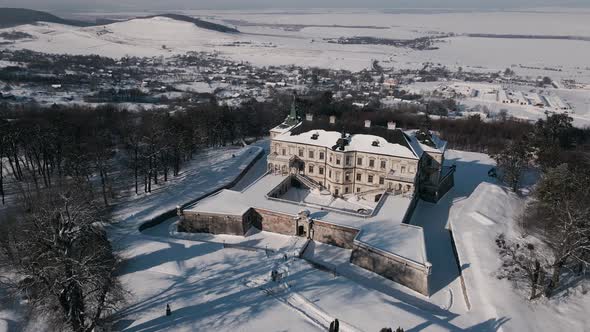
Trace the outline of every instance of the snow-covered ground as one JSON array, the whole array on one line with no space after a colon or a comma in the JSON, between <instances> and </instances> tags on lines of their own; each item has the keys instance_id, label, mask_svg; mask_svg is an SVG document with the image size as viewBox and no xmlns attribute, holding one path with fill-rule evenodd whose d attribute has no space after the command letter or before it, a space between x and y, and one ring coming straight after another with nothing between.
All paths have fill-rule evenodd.
<instances>
[{"instance_id":1,"label":"snow-covered ground","mask_svg":"<svg viewBox=\"0 0 590 332\"><path fill-rule=\"evenodd\" d=\"M535 121L541 118L545 118L545 111L557 113L567 112L574 120L574 125L584 127L590 125L590 89L542 88L508 84L483 83L477 82L447 81L449 82L417 82L401 87L409 92L426 95L433 95L456 99L459 104L463 104L469 108L477 106L485 106L494 114L506 109L508 115L518 118ZM543 97L552 104L547 105ZM523 101L526 105L521 105L518 101ZM544 106L537 106L536 103L545 104ZM568 109L560 109L561 105ZM515 103L509 103L511 98Z\"/></svg>"},{"instance_id":2,"label":"snow-covered ground","mask_svg":"<svg viewBox=\"0 0 590 332\"><path fill-rule=\"evenodd\" d=\"M0 31L21 31L30 34L33 38L18 40L4 47L54 53L95 54L117 58L128 56L170 56L195 51L214 53L236 61L247 61L258 66L295 64L306 67L339 68L356 71L369 68L374 60L379 60L382 67L400 69L420 69L427 62L456 70L499 73L510 67L518 76L532 79L547 76L559 84L564 80L574 80L581 84L579 89L547 89L548 93L558 96L573 107L575 123L581 126L590 125L590 67L587 60L590 56L590 11L546 11L532 10L516 12L421 13L384 12L380 11L322 10L318 9L305 11L187 11L186 14L237 27L241 34L227 34L200 28L191 23L160 17L119 22L104 26L82 28L50 23L21 26ZM345 45L328 43L327 38L367 36L394 39L405 39L432 36L440 34L454 34L434 44L438 49L425 51L384 45ZM485 105L494 110L507 109L516 117L535 119L543 116L543 111L533 107L521 107L496 103L490 100L470 100L465 101L467 105ZM516 38L484 38L466 36L473 33L503 35L575 37L583 40ZM208 92L217 87L198 82L179 85L182 90ZM37 96L39 100L49 103L73 96L63 93L54 97ZM559 24L545 24L545 22L559 22ZM529 90L534 87L521 87Z\"/></svg>"},{"instance_id":3,"label":"snow-covered ground","mask_svg":"<svg viewBox=\"0 0 590 332\"><path fill-rule=\"evenodd\" d=\"M376 331L383 327L403 327L408 331L532 331L555 330L563 326L567 331L584 331L590 322L585 314L590 308L589 297L576 293L549 301L526 302L508 281L495 279L495 273L500 264L493 241L496 234L509 228L522 203L521 199L509 193L486 175L493 162L487 155L457 151L448 151L447 164L457 164L456 185L438 204L420 202L411 222L424 228L428 260L433 264L431 280L432 297L426 297L368 271L348 263L351 251L319 243L311 243L304 252L305 260L294 258L304 242L299 238L255 231L244 237L219 235L174 233L173 218L141 233L137 229L141 223L194 198L231 182L252 159L258 147L212 150L196 162L182 179L149 195L121 203L115 212L118 223L109 229L110 237L125 260L119 276L130 293L129 303L117 313L116 330L133 331L234 331L324 331L331 320L338 317L345 331ZM264 173L266 159L256 162L234 189L242 190ZM449 226L453 228L471 310L466 304L452 247ZM0 331L15 329L19 313L0 308ZM270 282L270 273L274 268L282 275L278 282ZM173 316L165 317L165 304L171 304ZM267 142L259 144L267 150Z\"/></svg>"},{"instance_id":4,"label":"snow-covered ground","mask_svg":"<svg viewBox=\"0 0 590 332\"><path fill-rule=\"evenodd\" d=\"M340 209L352 212L356 212L362 208L370 213L376 207L377 203L373 201L373 202L360 198L356 195L350 194L351 195L346 195L342 198L336 198L329 194L323 194L312 190L292 187L280 198L295 202L300 202Z\"/></svg>"},{"instance_id":5,"label":"snow-covered ground","mask_svg":"<svg viewBox=\"0 0 590 332\"><path fill-rule=\"evenodd\" d=\"M261 232L244 237L204 235L174 235L171 220L145 231L129 251L129 261L123 276L135 296L133 303L122 312L117 327L127 330L200 330L205 329L228 330L322 330L326 321L338 317L351 330L373 331L385 326L401 326L409 330L448 331L539 331L545 325L569 324L573 331L581 330L588 322L581 314L589 305L583 297L564 298L555 311L550 307L556 303L529 303L518 295L509 283L495 281L494 288L486 286L494 277L498 262L489 223L477 220L500 220L511 223L512 211L522 204L519 198L510 195L486 175L493 162L487 155L450 150L446 162L457 165L456 185L439 204L420 202L411 222L424 227L428 258L433 264L432 286L433 295L428 298L349 263L350 251L318 243L311 243L303 256L314 264L291 258L283 265L281 256L294 246L289 237ZM460 282L458 268L453 255L450 234L447 227L450 220L456 233L459 221L471 228L456 241L465 241L465 248L458 244L458 250L467 257L462 268L466 282L471 309L467 308ZM258 161L239 185L240 191L264 171L264 161ZM279 284L269 282L268 272L278 263L285 277ZM165 303L177 309L172 318L163 318ZM487 238L470 239L469 232L479 229ZM253 248L248 250L224 248L224 244ZM476 264L469 255L475 255L486 264ZM571 313L577 321L566 323ZM478 278L469 277L469 273L478 273ZM535 319L537 326L529 323ZM473 219L477 215L487 216Z\"/></svg>"},{"instance_id":6,"label":"snow-covered ground","mask_svg":"<svg viewBox=\"0 0 590 332\"><path fill-rule=\"evenodd\" d=\"M590 69L586 61L590 55L590 42L578 40L488 38L467 37L463 34L472 33L590 37L590 29L587 23L590 18L590 11L567 12L521 12L421 13L408 14L373 11L317 10L297 12L255 11L202 11L185 13L238 27L242 34L225 34L198 28L190 23L163 18L139 19L111 24L104 27L79 28L53 24L27 25L15 29L33 35L35 39L17 41L13 47L56 53L97 54L114 57L129 55L144 56L163 56L191 51L215 51L239 61L248 61L259 66L296 64L306 66L359 70L370 67L372 59L381 60L383 67L408 68L421 68L424 62L439 63L455 69L461 66L465 70L489 71L498 72L514 65L518 75L535 77L548 75L557 79L566 78L590 83ZM424 51L381 45L343 45L328 43L324 38L367 36L404 39L436 35L442 33L458 34L435 44L440 49Z\"/></svg>"}]
</instances>

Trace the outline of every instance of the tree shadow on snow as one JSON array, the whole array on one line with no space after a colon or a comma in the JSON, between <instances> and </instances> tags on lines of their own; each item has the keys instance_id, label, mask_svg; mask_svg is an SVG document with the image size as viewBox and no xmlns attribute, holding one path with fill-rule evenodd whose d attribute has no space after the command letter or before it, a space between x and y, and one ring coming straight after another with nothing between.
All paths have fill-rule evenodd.
<instances>
[{"instance_id":1,"label":"tree shadow on snow","mask_svg":"<svg viewBox=\"0 0 590 332\"><path fill-rule=\"evenodd\" d=\"M244 285L244 281L259 275L260 269L268 269L273 260L267 258L261 253L253 253L243 254L239 251L231 249L224 249L228 251L222 260L214 263L207 263L185 270L181 276L170 276L174 281L169 286L146 298L125 308L117 313L117 318L116 330L133 331L155 331L183 326L190 327L192 322L198 322L199 330L225 330L237 327L251 320L271 306L276 305L276 301L273 297L263 296L259 288L249 288ZM172 316L165 316L165 310L166 304L170 304L173 311ZM133 326L133 324L144 316L156 317Z\"/></svg>"}]
</instances>

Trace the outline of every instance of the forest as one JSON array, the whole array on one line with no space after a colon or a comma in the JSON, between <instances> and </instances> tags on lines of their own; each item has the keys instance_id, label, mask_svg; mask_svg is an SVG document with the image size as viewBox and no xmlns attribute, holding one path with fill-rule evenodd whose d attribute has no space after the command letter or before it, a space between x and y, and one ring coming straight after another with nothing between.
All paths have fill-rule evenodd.
<instances>
[{"instance_id":1,"label":"forest","mask_svg":"<svg viewBox=\"0 0 590 332\"><path fill-rule=\"evenodd\" d=\"M108 206L110 197L117 197L110 175L127 171L134 180L135 193L150 192L152 185L168 181L169 177L178 175L183 165L202 148L228 145L265 137L270 129L282 121L290 108L293 99L290 95L278 94L271 101L262 102L252 100L237 107L218 106L214 99L210 103L188 106L181 110L164 109L132 111L113 105L92 108L84 106L56 106L44 108L34 105L0 105L0 194L4 202L6 178L10 178L18 183L31 183L36 191L61 181L84 181L96 188L104 204ZM395 121L398 128L417 128L437 131L449 144L449 148L493 154L499 152L508 144L535 130L535 124L505 117L486 122L478 116L460 119L432 118L427 114L419 113L422 109L415 105L407 105L395 110L367 109L359 110L349 103L333 100L330 92L305 98L297 98L296 106L302 119L307 112L318 118L336 114L341 130L354 127L368 119L376 126L386 126L388 121ZM590 150L590 130L571 127L561 134L568 143L565 148L552 151L559 161L575 158L575 152Z\"/></svg>"},{"instance_id":2,"label":"forest","mask_svg":"<svg viewBox=\"0 0 590 332\"><path fill-rule=\"evenodd\" d=\"M5 202L7 177L16 183L31 185L36 192L62 182L84 182L92 186L107 207L116 194L111 176L123 172L133 178L135 193L150 192L153 184L167 181L170 177L178 175L184 165L202 148L220 146L239 143L243 140L260 138L266 135L269 129L284 118L284 112L276 112L278 100L272 103L247 103L236 109L209 104L174 112L165 110L131 111L110 105L93 108L81 106L57 106L45 109L34 106L4 107L0 111L0 195Z\"/></svg>"}]
</instances>

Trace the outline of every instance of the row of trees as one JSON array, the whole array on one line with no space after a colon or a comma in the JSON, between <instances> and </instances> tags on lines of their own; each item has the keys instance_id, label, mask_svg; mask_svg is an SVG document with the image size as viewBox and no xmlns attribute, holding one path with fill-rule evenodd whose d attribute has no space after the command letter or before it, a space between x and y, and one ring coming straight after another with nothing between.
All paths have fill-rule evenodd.
<instances>
[{"instance_id":1,"label":"row of trees","mask_svg":"<svg viewBox=\"0 0 590 332\"><path fill-rule=\"evenodd\" d=\"M10 175L18 182L29 180L35 188L50 187L54 181L66 178L90 180L93 175L100 175L102 182L107 182L111 169L123 163L131 168L135 173L157 182L160 176L166 182L169 172L176 176L183 162L189 159L198 148L230 144L248 137L258 138L266 134L271 127L282 120L288 107L279 95L274 102L267 103L249 102L236 109L217 106L214 102L173 112L168 109L132 112L112 106L106 106L93 109L81 106L59 107L44 109L29 105L14 107L0 104L0 143L1 181Z\"/></svg>"},{"instance_id":2,"label":"row of trees","mask_svg":"<svg viewBox=\"0 0 590 332\"><path fill-rule=\"evenodd\" d=\"M44 109L28 106L0 108L0 192L4 202L6 182L10 182L11 207L0 212L0 287L21 299L25 299L32 309L31 315L47 317L51 330L71 330L77 332L90 332L103 325L124 302L126 294L116 277L120 259L114 254L107 235L102 226L109 221L109 205L118 191L132 184L125 180L120 188L115 188L116 179L135 178L135 193L150 192L153 185L159 184L180 173L182 167L202 148L230 144L265 135L269 129L285 116L278 109L287 109L278 98L276 104L250 102L237 109L208 104L173 112L168 110L130 111L111 106L105 106L94 109L78 106Z\"/></svg>"},{"instance_id":3,"label":"row of trees","mask_svg":"<svg viewBox=\"0 0 590 332\"><path fill-rule=\"evenodd\" d=\"M440 131L441 137L449 142L449 148L487 153L495 153L501 151L506 144L519 138L525 133L534 131L534 125L522 120L500 117L492 121L483 121L478 115L462 119L453 119L443 118L434 119L420 113L442 114L447 110L453 110L456 106L452 100L430 101L426 105L400 104L393 110L385 110L369 106L362 109L355 108L350 101L335 101L331 92L323 92L305 99L298 99L298 106L302 113L310 113L317 117L326 117L330 115L336 115L338 124L344 129L361 124L366 120L371 120L374 125L385 126L389 120L396 122L398 127L407 129L418 128ZM577 140L590 140L590 131L579 130Z\"/></svg>"},{"instance_id":4,"label":"row of trees","mask_svg":"<svg viewBox=\"0 0 590 332\"><path fill-rule=\"evenodd\" d=\"M500 169L502 178L514 191L518 191L523 175L531 166L537 166L541 171L541 180L537 185L521 219L521 227L526 235L533 235L532 240L507 240L501 237L496 240L506 263L505 267L511 276L520 276L529 282L531 291L530 298L534 298L541 294L550 297L560 285L560 281L566 270L574 281L577 276L581 276L590 264L590 156L588 146L584 144L583 131L572 127L572 118L565 114L555 114L537 122L531 132L511 142L501 151L494 156ZM539 246L532 242L536 238L543 240Z\"/></svg>"},{"instance_id":5,"label":"row of trees","mask_svg":"<svg viewBox=\"0 0 590 332\"><path fill-rule=\"evenodd\" d=\"M266 134L271 127L280 122L288 109L278 97L275 101L267 103L249 102L238 108L219 107L214 102L177 111L161 110L130 111L112 106L104 106L94 109L81 106L55 107L46 110L32 106L12 107L0 105L0 195L5 199L7 178L22 186L31 185L36 192L65 181L85 182L96 188L106 206L115 195L118 189L114 187L112 176L132 173L135 180L135 192L151 192L153 184L169 181L170 176L178 175L182 167L200 148L232 144L248 138L259 138Z\"/></svg>"}]
</instances>

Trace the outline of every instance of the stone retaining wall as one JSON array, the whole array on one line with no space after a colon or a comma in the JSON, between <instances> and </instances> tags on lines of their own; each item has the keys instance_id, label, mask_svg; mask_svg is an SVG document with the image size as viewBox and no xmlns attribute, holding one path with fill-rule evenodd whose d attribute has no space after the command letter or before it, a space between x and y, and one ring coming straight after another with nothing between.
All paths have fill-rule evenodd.
<instances>
[{"instance_id":1,"label":"stone retaining wall","mask_svg":"<svg viewBox=\"0 0 590 332\"><path fill-rule=\"evenodd\" d=\"M251 208L241 216L221 215L191 211L185 211L177 230L183 232L195 232L219 234L244 235L250 227L255 227L261 230L286 235L297 236L299 227L304 225L305 236L315 241L352 250L350 262L356 265L399 283L424 295L429 296L428 283L430 267L377 249L354 239L360 233L358 229L332 224L327 222L314 220L310 231L307 224L297 220L296 216L286 214L258 208Z\"/></svg>"},{"instance_id":2,"label":"stone retaining wall","mask_svg":"<svg viewBox=\"0 0 590 332\"><path fill-rule=\"evenodd\" d=\"M285 235L296 235L296 226L295 216L288 215L267 210L255 208L248 210L252 217L252 225L260 230L265 231L272 232Z\"/></svg>"},{"instance_id":3,"label":"stone retaining wall","mask_svg":"<svg viewBox=\"0 0 590 332\"><path fill-rule=\"evenodd\" d=\"M178 224L178 232L203 233L219 234L240 235L244 235L250 227L249 222L242 216L237 216L207 213L184 213L183 216Z\"/></svg>"},{"instance_id":4,"label":"stone retaining wall","mask_svg":"<svg viewBox=\"0 0 590 332\"><path fill-rule=\"evenodd\" d=\"M320 221L314 221L313 229L313 233L312 240L323 243L347 249L353 249L353 242L359 231L356 229L345 227L324 222Z\"/></svg>"},{"instance_id":5,"label":"stone retaining wall","mask_svg":"<svg viewBox=\"0 0 590 332\"><path fill-rule=\"evenodd\" d=\"M429 288L428 284L429 270L426 266L412 262L397 256L388 254L384 252L371 248L370 246L355 242L350 261L351 263L378 274L384 277L401 284L426 296L429 296Z\"/></svg>"}]
</instances>

